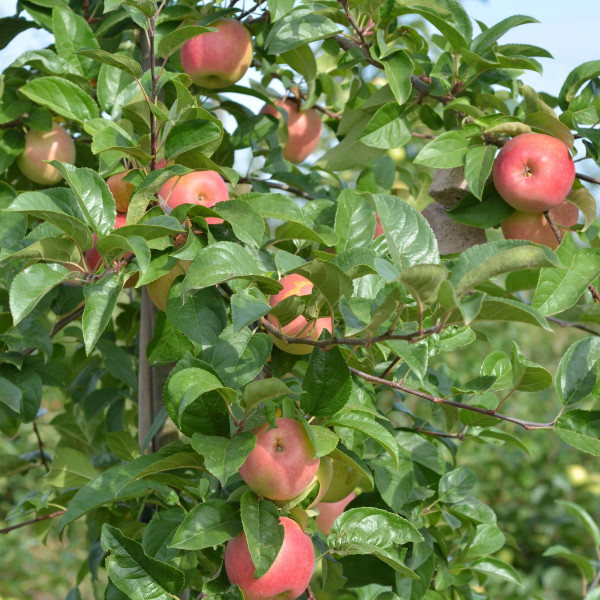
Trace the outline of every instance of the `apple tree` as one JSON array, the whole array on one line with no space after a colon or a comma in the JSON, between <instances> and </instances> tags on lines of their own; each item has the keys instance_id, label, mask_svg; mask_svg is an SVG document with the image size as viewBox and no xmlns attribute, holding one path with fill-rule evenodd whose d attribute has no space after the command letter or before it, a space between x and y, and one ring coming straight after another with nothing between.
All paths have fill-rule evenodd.
<instances>
[{"instance_id":1,"label":"apple tree","mask_svg":"<svg viewBox=\"0 0 600 600\"><path fill-rule=\"evenodd\" d=\"M35 479L35 492L14 501L1 534L14 537L29 529L46 541L69 535L89 555L68 581L72 600L91 582L96 598L197 598L261 600L286 597L400 600L550 598L542 586L522 587L528 571L501 554L506 545L519 546L481 491L507 484L495 471L478 481L474 464L487 447L523 448L529 435L554 447L600 456L600 413L598 409L600 231L591 186L599 181L572 168L600 160L600 60L574 66L557 97L522 84L523 71L541 71L542 47L501 42L505 32L536 20L518 14L491 26L473 22L458 0L260 0L202 4L189 0L19 0L17 14L0 21L2 46L24 29L43 29L55 35L53 45L24 52L0 78L0 431L8 440L29 442L28 452L0 455L0 476ZM553 539L544 552L578 580L578 597L598 598L600 531L590 511L564 497L560 512L590 543L574 550L569 539ZM546 157L548 176L524 161L512 184L493 168L499 148L528 133L542 155L549 139L560 147L566 167ZM559 199L535 205L533 227L508 202L519 177L534 188L540 180ZM549 210L565 200L575 218L565 221ZM551 345L559 357L539 363L535 352Z\"/></svg>"}]
</instances>

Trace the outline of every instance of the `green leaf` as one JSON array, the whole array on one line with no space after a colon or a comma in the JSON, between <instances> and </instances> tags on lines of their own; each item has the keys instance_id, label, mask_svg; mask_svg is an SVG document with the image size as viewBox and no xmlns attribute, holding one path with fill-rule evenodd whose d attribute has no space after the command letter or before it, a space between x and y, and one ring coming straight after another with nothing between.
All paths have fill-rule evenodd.
<instances>
[{"instance_id":1,"label":"green leaf","mask_svg":"<svg viewBox=\"0 0 600 600\"><path fill-rule=\"evenodd\" d=\"M203 502L192 508L176 531L169 547L187 550L199 550L219 545L238 535L242 530L242 525L239 518L235 515L231 505L221 500L213 499Z\"/></svg>"},{"instance_id":2,"label":"green leaf","mask_svg":"<svg viewBox=\"0 0 600 600\"><path fill-rule=\"evenodd\" d=\"M182 285L183 292L187 293L192 290L201 289L233 279L251 279L262 285L264 291L268 293L276 293L282 288L278 282L263 275L257 262L243 246L230 242L217 242L206 247L199 253L191 265Z\"/></svg>"},{"instance_id":3,"label":"green leaf","mask_svg":"<svg viewBox=\"0 0 600 600\"><path fill-rule=\"evenodd\" d=\"M511 360L513 375L513 384L516 390L534 392L546 389L552 385L552 377L550 373L540 365L529 360L521 353L517 343L513 341L513 350Z\"/></svg>"},{"instance_id":4,"label":"green leaf","mask_svg":"<svg viewBox=\"0 0 600 600\"><path fill-rule=\"evenodd\" d=\"M331 306L335 308L339 303L340 299L344 296L348 298L352 295L353 289L352 281L340 268L331 263L318 259L316 259L293 269L292 273L297 273L307 278L313 283L315 288L325 297Z\"/></svg>"},{"instance_id":5,"label":"green leaf","mask_svg":"<svg viewBox=\"0 0 600 600\"><path fill-rule=\"evenodd\" d=\"M370 416L363 412L342 412L335 415L326 422L328 426L344 427L356 430L378 442L390 455L394 460L397 467L400 460L400 451L397 443L394 437L384 426L373 420Z\"/></svg>"},{"instance_id":6,"label":"green leaf","mask_svg":"<svg viewBox=\"0 0 600 600\"><path fill-rule=\"evenodd\" d=\"M174 125L167 136L165 144L165 158L171 159L187 153L198 153L210 156L220 146L223 136L223 129L213 122L205 119L192 119ZM184 160L182 164L190 166Z\"/></svg>"},{"instance_id":7,"label":"green leaf","mask_svg":"<svg viewBox=\"0 0 600 600\"><path fill-rule=\"evenodd\" d=\"M245 388L242 403L248 412L259 403L272 401L275 402L291 394L290 389L280 380L276 378L269 378L250 382Z\"/></svg>"},{"instance_id":8,"label":"green leaf","mask_svg":"<svg viewBox=\"0 0 600 600\"><path fill-rule=\"evenodd\" d=\"M30 28L39 28L39 26L34 22L24 18L18 17L6 17L1 19L0 20L0 50L5 48L16 36Z\"/></svg>"},{"instance_id":9,"label":"green leaf","mask_svg":"<svg viewBox=\"0 0 600 600\"><path fill-rule=\"evenodd\" d=\"M596 456L600 456L600 411L572 410L560 416L554 425L554 430L560 438L568 444L578 449Z\"/></svg>"},{"instance_id":10,"label":"green leaf","mask_svg":"<svg viewBox=\"0 0 600 600\"><path fill-rule=\"evenodd\" d=\"M14 161L18 155L22 153L25 148L25 139L22 133L11 129L9 130L0 132L0 173L4 172Z\"/></svg>"},{"instance_id":11,"label":"green leaf","mask_svg":"<svg viewBox=\"0 0 600 600\"><path fill-rule=\"evenodd\" d=\"M115 201L106 183L97 172L87 168L78 168L70 164L57 161L49 162L62 174L72 191L87 222L98 235L108 235L114 228L116 216Z\"/></svg>"},{"instance_id":12,"label":"green leaf","mask_svg":"<svg viewBox=\"0 0 600 600\"><path fill-rule=\"evenodd\" d=\"M19 387L3 377L0 377L0 402L17 415L21 415L21 408L23 395Z\"/></svg>"},{"instance_id":13,"label":"green leaf","mask_svg":"<svg viewBox=\"0 0 600 600\"><path fill-rule=\"evenodd\" d=\"M396 196L380 194L374 194L373 198L380 218L391 255L396 267L404 268L423 263L438 264L440 261L436 238L425 218L417 211L407 203Z\"/></svg>"},{"instance_id":14,"label":"green leaf","mask_svg":"<svg viewBox=\"0 0 600 600\"><path fill-rule=\"evenodd\" d=\"M391 509L395 512L399 512L409 499L413 490L414 482L414 470L412 462L406 459L402 459L397 467L389 457L383 457L370 462L374 470L375 485L382 498Z\"/></svg>"},{"instance_id":15,"label":"green leaf","mask_svg":"<svg viewBox=\"0 0 600 600\"><path fill-rule=\"evenodd\" d=\"M377 110L365 128L359 140L368 146L383 149L390 149L404 146L411 138L411 133L405 121L402 117L403 113L403 109L396 103L388 103Z\"/></svg>"},{"instance_id":16,"label":"green leaf","mask_svg":"<svg viewBox=\"0 0 600 600\"><path fill-rule=\"evenodd\" d=\"M153 559L146 555L140 543L124 536L120 530L108 524L103 524L100 542L103 550L109 553L105 563L109 577L117 587L133 600L143 600L151 597L156 600L170 600L182 591L185 584L184 572L166 563Z\"/></svg>"},{"instance_id":17,"label":"green leaf","mask_svg":"<svg viewBox=\"0 0 600 600\"><path fill-rule=\"evenodd\" d=\"M506 203L496 191L492 183L484 186L484 191L482 192L483 202L473 194L468 194L462 197L454 208L446 211L449 216L457 222L474 227L484 228L495 227L510 216L515 211L512 207Z\"/></svg>"},{"instance_id":18,"label":"green leaf","mask_svg":"<svg viewBox=\"0 0 600 600\"><path fill-rule=\"evenodd\" d=\"M267 572L277 557L283 543L284 535L284 530L279 521L279 512L276 506L268 501L260 501L254 492L246 492L241 499L241 515L244 532L252 561L256 569L253 577L259 578Z\"/></svg>"},{"instance_id":19,"label":"green leaf","mask_svg":"<svg viewBox=\"0 0 600 600\"><path fill-rule=\"evenodd\" d=\"M128 74L137 79L142 78L142 69L140 64L135 60L127 56L115 54L103 50L83 48L77 51L76 54L90 58L96 61L116 68Z\"/></svg>"},{"instance_id":20,"label":"green leaf","mask_svg":"<svg viewBox=\"0 0 600 600\"><path fill-rule=\"evenodd\" d=\"M124 282L124 274L122 270L120 274L112 274L108 276L97 280L84 288L84 294L86 301L84 312L82 318L82 325L86 354L89 355L92 351L101 335L111 319L119 296L123 288Z\"/></svg>"},{"instance_id":21,"label":"green leaf","mask_svg":"<svg viewBox=\"0 0 600 600\"><path fill-rule=\"evenodd\" d=\"M435 3L432 8L427 7L425 2L421 2L422 8L413 6L405 8L395 6L395 10L399 10L401 14L414 13L421 15L423 17L438 29L448 41L454 50L458 52L463 48L466 48L468 44L464 34L466 34L469 39L473 30L466 23L464 19L464 10L462 13L461 26L457 27L450 19L450 13L443 14L439 3Z\"/></svg>"},{"instance_id":22,"label":"green leaf","mask_svg":"<svg viewBox=\"0 0 600 600\"><path fill-rule=\"evenodd\" d=\"M406 268L400 274L398 279L401 284L406 287L415 300L416 300L424 311L426 309L437 300L437 294L442 283L448 277L448 271L446 267L442 265L434 264L436 265L418 265Z\"/></svg>"},{"instance_id":23,"label":"green leaf","mask_svg":"<svg viewBox=\"0 0 600 600\"><path fill-rule=\"evenodd\" d=\"M566 269L546 268L541 270L532 304L541 314L546 315L557 314L574 306L590 285L600 274L600 249L594 248L576 248L571 236L567 236L556 253Z\"/></svg>"},{"instance_id":24,"label":"green leaf","mask_svg":"<svg viewBox=\"0 0 600 600\"><path fill-rule=\"evenodd\" d=\"M215 370L221 377L226 386L237 389L253 380L262 369L269 357L273 344L271 338L266 334L253 332L247 328L236 333L231 325L223 330L214 346L204 351L203 358L210 363Z\"/></svg>"},{"instance_id":25,"label":"green leaf","mask_svg":"<svg viewBox=\"0 0 600 600\"><path fill-rule=\"evenodd\" d=\"M79 518L89 511L106 504L127 499L146 496L153 490L169 490L163 484L150 480L143 480L143 478L166 471L188 468L200 469L202 461L200 456L193 452L180 452L172 455L153 454L139 457L125 465L119 464L103 472L79 490L69 503L66 513L62 516L59 526L59 530L63 530L66 525Z\"/></svg>"},{"instance_id":26,"label":"green leaf","mask_svg":"<svg viewBox=\"0 0 600 600\"><path fill-rule=\"evenodd\" d=\"M221 217L230 224L236 237L244 243L250 246L259 247L262 241L265 230L265 223L263 218L253 209L247 203L237 200L230 199L230 201L219 203L213 207L215 214ZM193 215L196 209L194 209L188 214Z\"/></svg>"},{"instance_id":27,"label":"green leaf","mask_svg":"<svg viewBox=\"0 0 600 600\"><path fill-rule=\"evenodd\" d=\"M449 131L442 134L424 146L414 159L413 163L436 168L449 168L464 166L468 147L469 147L468 141L459 131Z\"/></svg>"},{"instance_id":28,"label":"green leaf","mask_svg":"<svg viewBox=\"0 0 600 600\"><path fill-rule=\"evenodd\" d=\"M600 75L600 60L593 60L581 64L571 71L567 76L559 94L559 105L561 109L566 110L569 103L574 99L577 92L582 85L587 81L595 78Z\"/></svg>"},{"instance_id":29,"label":"green leaf","mask_svg":"<svg viewBox=\"0 0 600 600\"><path fill-rule=\"evenodd\" d=\"M181 370L173 374L168 378L165 391L163 392L166 409L173 421L184 434L190 436L197 432L207 435L229 436L229 419L227 404L235 401L237 395L235 391L227 387L212 373L204 369L194 367Z\"/></svg>"},{"instance_id":30,"label":"green leaf","mask_svg":"<svg viewBox=\"0 0 600 600\"><path fill-rule=\"evenodd\" d=\"M399 50L387 56L382 60L386 77L398 105L403 105L409 97L412 91L411 76L414 69L413 63L408 53L403 50ZM409 133L407 129L401 131L404 138ZM398 142L394 148L404 144ZM372 145L363 140L362 141L368 145Z\"/></svg>"},{"instance_id":31,"label":"green leaf","mask_svg":"<svg viewBox=\"0 0 600 600\"><path fill-rule=\"evenodd\" d=\"M342 31L341 27L325 16L314 12L311 7L299 7L282 17L271 29L265 41L265 47L269 50L269 54L278 55L308 43L329 37Z\"/></svg>"},{"instance_id":32,"label":"green leaf","mask_svg":"<svg viewBox=\"0 0 600 600\"><path fill-rule=\"evenodd\" d=\"M481 200L483 195L484 187L487 180L491 173L496 150L493 146L488 145L486 146L478 146L470 147L467 151L465 159L465 177L469 189L475 197Z\"/></svg>"},{"instance_id":33,"label":"green leaf","mask_svg":"<svg viewBox=\"0 0 600 600\"><path fill-rule=\"evenodd\" d=\"M339 348L337 346L325 351L315 347L312 351L302 386L304 393L301 398L301 406L304 411L315 416L329 416L341 409L349 399L352 386L351 376L346 362Z\"/></svg>"},{"instance_id":34,"label":"green leaf","mask_svg":"<svg viewBox=\"0 0 600 600\"><path fill-rule=\"evenodd\" d=\"M600 360L600 337L588 337L573 343L561 358L556 374L556 391L559 399L564 406L574 404L584 399L594 390L598 377L598 364Z\"/></svg>"},{"instance_id":35,"label":"green leaf","mask_svg":"<svg viewBox=\"0 0 600 600\"><path fill-rule=\"evenodd\" d=\"M471 52L482 54L488 49L501 37L510 30L520 25L532 23L539 23L538 20L532 17L521 15L513 15L503 20L491 27L485 30L474 39L470 46Z\"/></svg>"},{"instance_id":36,"label":"green leaf","mask_svg":"<svg viewBox=\"0 0 600 600\"><path fill-rule=\"evenodd\" d=\"M250 288L239 291L231 297L231 310L234 329L234 333L237 333L244 328L268 313L271 308L264 295L257 288Z\"/></svg>"},{"instance_id":37,"label":"green leaf","mask_svg":"<svg viewBox=\"0 0 600 600\"><path fill-rule=\"evenodd\" d=\"M518 585L522 585L521 579L513 567L498 559L488 557L477 560L468 567L472 570L487 575L492 575Z\"/></svg>"},{"instance_id":38,"label":"green leaf","mask_svg":"<svg viewBox=\"0 0 600 600\"><path fill-rule=\"evenodd\" d=\"M593 517L584 509L582 507L575 503L563 500L557 500L556 503L564 507L582 523L590 536L595 546L600 546L600 528Z\"/></svg>"},{"instance_id":39,"label":"green leaf","mask_svg":"<svg viewBox=\"0 0 600 600\"><path fill-rule=\"evenodd\" d=\"M84 123L88 120L99 117L98 107L94 100L75 84L60 77L49 76L47 77L39 77L30 81L20 88L20 92L35 103L39 104L68 119Z\"/></svg>"},{"instance_id":40,"label":"green leaf","mask_svg":"<svg viewBox=\"0 0 600 600\"><path fill-rule=\"evenodd\" d=\"M497 526L493 524L480 524L477 527L472 541L468 551L467 556L470 560L474 557L492 554L501 549L504 545L505 541L505 537Z\"/></svg>"},{"instance_id":41,"label":"green leaf","mask_svg":"<svg viewBox=\"0 0 600 600\"><path fill-rule=\"evenodd\" d=\"M20 323L35 307L48 292L61 283L78 277L77 273L70 271L65 267L59 264L37 263L26 268L15 276L10 287L9 303L14 325Z\"/></svg>"},{"instance_id":42,"label":"green leaf","mask_svg":"<svg viewBox=\"0 0 600 600\"><path fill-rule=\"evenodd\" d=\"M477 481L476 475L468 467L459 467L441 476L438 491L440 500L446 503L452 504L460 502L469 496Z\"/></svg>"},{"instance_id":43,"label":"green leaf","mask_svg":"<svg viewBox=\"0 0 600 600\"><path fill-rule=\"evenodd\" d=\"M516 240L491 242L474 246L462 252L455 265L450 277L450 281L456 289L457 296L461 296L480 283L500 274L523 269L548 266L547 267L560 266L556 257L547 247L535 246L523 241Z\"/></svg>"},{"instance_id":44,"label":"green leaf","mask_svg":"<svg viewBox=\"0 0 600 600\"><path fill-rule=\"evenodd\" d=\"M192 446L204 459L206 469L220 481L221 485L225 487L230 476L236 473L256 444L256 436L248 431L236 435L231 439L215 436L207 436L196 432L192 438Z\"/></svg>"},{"instance_id":45,"label":"green leaf","mask_svg":"<svg viewBox=\"0 0 600 600\"><path fill-rule=\"evenodd\" d=\"M561 545L553 545L546 550L542 555L551 557L556 556L563 558L571 562L577 566L586 579L591 580L594 578L596 571L591 561L585 557L578 555Z\"/></svg>"},{"instance_id":46,"label":"green leaf","mask_svg":"<svg viewBox=\"0 0 600 600\"><path fill-rule=\"evenodd\" d=\"M87 484L98 475L98 471L92 466L89 458L81 452L71 448L65 447L60 447L57 450L52 462L52 467L45 479L50 485L60 488L77 487L81 487Z\"/></svg>"},{"instance_id":47,"label":"green leaf","mask_svg":"<svg viewBox=\"0 0 600 600\"><path fill-rule=\"evenodd\" d=\"M408 367L419 379L422 382L427 372L429 361L429 349L427 343L413 343L406 340L386 340L385 345L389 347L395 355L401 358Z\"/></svg>"},{"instance_id":48,"label":"green leaf","mask_svg":"<svg viewBox=\"0 0 600 600\"><path fill-rule=\"evenodd\" d=\"M349 248L368 247L372 241L375 225L375 217L371 208L363 197L355 191L350 189L344 189L339 195L337 201L337 207L334 228L339 240L336 246L337 253L340 253Z\"/></svg>"},{"instance_id":49,"label":"green leaf","mask_svg":"<svg viewBox=\"0 0 600 600\"><path fill-rule=\"evenodd\" d=\"M535 325L551 331L552 329L548 322L537 310L522 302L508 298L492 297L487 297L482 303L475 320L480 321L497 321L520 322Z\"/></svg>"},{"instance_id":50,"label":"green leaf","mask_svg":"<svg viewBox=\"0 0 600 600\"><path fill-rule=\"evenodd\" d=\"M178 50L187 41L201 34L216 31L216 29L212 27L205 27L197 25L185 25L163 36L160 40L157 47L157 55L162 58L166 58Z\"/></svg>"}]
</instances>

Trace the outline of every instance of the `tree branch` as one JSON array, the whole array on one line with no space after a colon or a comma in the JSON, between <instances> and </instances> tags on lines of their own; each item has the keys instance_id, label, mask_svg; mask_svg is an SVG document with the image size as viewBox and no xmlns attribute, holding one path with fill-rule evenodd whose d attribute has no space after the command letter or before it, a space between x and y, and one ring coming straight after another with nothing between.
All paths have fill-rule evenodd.
<instances>
[{"instance_id":1,"label":"tree branch","mask_svg":"<svg viewBox=\"0 0 600 600\"><path fill-rule=\"evenodd\" d=\"M47 473L51 470L50 469L47 463L44 452L44 444L42 440L38 429L35 420L33 422L33 429L37 438L41 462L45 469Z\"/></svg>"},{"instance_id":2,"label":"tree branch","mask_svg":"<svg viewBox=\"0 0 600 600\"><path fill-rule=\"evenodd\" d=\"M263 180L247 178L240 178L238 183L247 183L251 184L256 183L261 183L266 185L271 188L276 189L280 189L284 191L292 193L297 196L310 200L315 199L311 195L298 188L281 182L277 182L269 180Z\"/></svg>"},{"instance_id":3,"label":"tree branch","mask_svg":"<svg viewBox=\"0 0 600 600\"><path fill-rule=\"evenodd\" d=\"M400 383L391 381L372 375L363 372L350 366L349 368L350 372L372 383L376 383L397 389L406 393L423 398L435 404L443 404L466 410L472 411L516 424L527 430L542 429L553 429L555 421L543 423L523 420L499 413L491 409L486 409L434 396L421 391L409 388Z\"/></svg>"},{"instance_id":4,"label":"tree branch","mask_svg":"<svg viewBox=\"0 0 600 600\"><path fill-rule=\"evenodd\" d=\"M576 178L580 179L580 180L595 184L600 184L600 179L598 178L594 178L590 176L577 172L576 174Z\"/></svg>"},{"instance_id":5,"label":"tree branch","mask_svg":"<svg viewBox=\"0 0 600 600\"><path fill-rule=\"evenodd\" d=\"M28 521L15 525L2 529L0 529L0 534L6 534L14 530L45 520L53 518L60 516L66 512L66 510L62 510L46 515L40 516Z\"/></svg>"}]
</instances>

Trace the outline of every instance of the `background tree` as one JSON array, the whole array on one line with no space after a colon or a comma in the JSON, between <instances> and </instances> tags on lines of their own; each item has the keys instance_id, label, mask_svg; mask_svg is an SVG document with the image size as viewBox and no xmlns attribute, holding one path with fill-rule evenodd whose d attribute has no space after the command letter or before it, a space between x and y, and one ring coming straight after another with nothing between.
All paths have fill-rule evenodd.
<instances>
[{"instance_id":1,"label":"background tree","mask_svg":"<svg viewBox=\"0 0 600 600\"><path fill-rule=\"evenodd\" d=\"M259 1L251 6L144 0L20 0L32 21L17 14L0 22L3 45L24 28L39 27L55 34L53 46L24 53L3 73L0 88L1 315L0 416L6 519L0 544L18 544L25 527L52 545L67 535L79 555L67 575L70 598L243 598L266 597L273 597L287 576L276 559L310 575L310 547L318 558L310 586L300 577L291 597L427 600L494 598L598 598L600 531L594 519L598 481L584 467L566 468L600 454L598 396L600 254L595 200L581 181L598 182L577 172L568 199L580 212L581 225L556 224L544 205L534 208L560 243L557 249L502 237L499 225L514 213L490 181L496 152L513 137L531 132L556 138L580 160L598 161L598 60L574 67L557 98L521 84L523 70L539 71L546 50L527 44L502 44L502 34L533 19L518 14L488 28L472 21L457 0L336 2ZM299 447L305 454L291 462L308 470L300 493L291 498L255 480L272 469L255 456L267 435L276 438L280 456ZM328 532L316 520L319 501L335 502L354 494ZM243 563L273 585L261 597L238 568ZM250 111L247 98L264 100L264 110ZM248 85L238 81L249 64L253 69ZM18 592L18 576L0 584ZM239 550L244 534L250 551Z\"/></svg>"}]
</instances>

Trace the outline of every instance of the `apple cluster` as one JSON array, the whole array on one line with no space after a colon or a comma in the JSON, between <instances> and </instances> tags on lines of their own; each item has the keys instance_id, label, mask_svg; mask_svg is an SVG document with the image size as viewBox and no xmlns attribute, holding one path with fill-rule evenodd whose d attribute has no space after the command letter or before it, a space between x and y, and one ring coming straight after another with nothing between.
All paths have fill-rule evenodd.
<instances>
[{"instance_id":1,"label":"apple cluster","mask_svg":"<svg viewBox=\"0 0 600 600\"><path fill-rule=\"evenodd\" d=\"M577 208L566 200L575 179L575 170L574 163L568 148L562 141L548 135L535 133L527 133L516 136L503 146L495 160L492 172L494 184L498 192L506 202L516 210L510 217L501 223L501 228L506 239L524 239L556 249L560 243L543 213L548 211L557 225L568 228L576 224L579 212Z\"/></svg>"},{"instance_id":2,"label":"apple cluster","mask_svg":"<svg viewBox=\"0 0 600 600\"><path fill-rule=\"evenodd\" d=\"M309 497L308 509L318 511L316 522L317 528L327 535L333 523L354 497L354 489L358 483L358 473L340 461L327 457L315 458L313 446L303 426L299 421L289 418L278 418L273 429L266 423L253 431L256 437L256 444L239 470L241 477L254 492L282 506L293 505ZM254 579L254 568L244 532L228 542L225 552L225 569L230 582L240 586L246 600L272 600L276 598L295 599L304 592L310 581L314 567L314 550L310 538L303 530L307 523L308 515L305 510L294 508L291 512L295 519L280 516L280 523L284 529L284 537L281 549L270 569L261 577Z\"/></svg>"}]
</instances>

